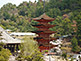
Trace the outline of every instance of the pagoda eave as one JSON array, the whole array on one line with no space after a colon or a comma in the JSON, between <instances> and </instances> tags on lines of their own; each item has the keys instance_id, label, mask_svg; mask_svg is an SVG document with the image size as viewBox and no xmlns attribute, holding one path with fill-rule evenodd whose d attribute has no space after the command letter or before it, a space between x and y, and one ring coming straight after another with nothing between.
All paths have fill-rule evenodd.
<instances>
[{"instance_id":1,"label":"pagoda eave","mask_svg":"<svg viewBox=\"0 0 81 61\"><path fill-rule=\"evenodd\" d=\"M50 20L54 20L56 18L52 18L48 16L44 13L44 14L36 18L33 18L33 20L38 20L36 21L42 20L42 19L47 21Z\"/></svg>"},{"instance_id":2,"label":"pagoda eave","mask_svg":"<svg viewBox=\"0 0 81 61\"><path fill-rule=\"evenodd\" d=\"M40 42L38 41L39 46L42 46L40 45L45 46L58 46L58 45L47 42L43 42L43 41Z\"/></svg>"},{"instance_id":3,"label":"pagoda eave","mask_svg":"<svg viewBox=\"0 0 81 61\"><path fill-rule=\"evenodd\" d=\"M46 32L40 32L43 34L48 34L57 33L54 31L48 32L44 31Z\"/></svg>"},{"instance_id":4,"label":"pagoda eave","mask_svg":"<svg viewBox=\"0 0 81 61\"><path fill-rule=\"evenodd\" d=\"M37 34L42 32L44 31L30 31L33 33L37 33Z\"/></svg>"},{"instance_id":5,"label":"pagoda eave","mask_svg":"<svg viewBox=\"0 0 81 61\"><path fill-rule=\"evenodd\" d=\"M33 39L42 41L43 39L43 41L46 40L51 40L49 41L53 40L56 40L58 38L50 38L49 36L49 38L37 37Z\"/></svg>"},{"instance_id":6,"label":"pagoda eave","mask_svg":"<svg viewBox=\"0 0 81 61\"><path fill-rule=\"evenodd\" d=\"M38 28L51 28L57 25L31 25Z\"/></svg>"},{"instance_id":7,"label":"pagoda eave","mask_svg":"<svg viewBox=\"0 0 81 61\"><path fill-rule=\"evenodd\" d=\"M47 46L49 47L43 46L38 47L41 49L39 50L48 50L54 47L58 47L56 46L50 46L52 47Z\"/></svg>"},{"instance_id":8,"label":"pagoda eave","mask_svg":"<svg viewBox=\"0 0 81 61\"><path fill-rule=\"evenodd\" d=\"M33 33L42 34L49 34L56 33L56 31L52 31L46 30L47 31L40 30L36 30L38 31L32 31Z\"/></svg>"},{"instance_id":9,"label":"pagoda eave","mask_svg":"<svg viewBox=\"0 0 81 61\"><path fill-rule=\"evenodd\" d=\"M42 19L42 21L40 17L40 19L35 18L32 20L39 22L50 22L56 20L54 19Z\"/></svg>"},{"instance_id":10,"label":"pagoda eave","mask_svg":"<svg viewBox=\"0 0 81 61\"><path fill-rule=\"evenodd\" d=\"M52 24L44 23L38 23L37 25L49 26Z\"/></svg>"},{"instance_id":11,"label":"pagoda eave","mask_svg":"<svg viewBox=\"0 0 81 61\"><path fill-rule=\"evenodd\" d=\"M38 35L41 34L46 34L51 35L49 34L57 33L55 32L48 33L40 32L32 32L38 34Z\"/></svg>"}]
</instances>

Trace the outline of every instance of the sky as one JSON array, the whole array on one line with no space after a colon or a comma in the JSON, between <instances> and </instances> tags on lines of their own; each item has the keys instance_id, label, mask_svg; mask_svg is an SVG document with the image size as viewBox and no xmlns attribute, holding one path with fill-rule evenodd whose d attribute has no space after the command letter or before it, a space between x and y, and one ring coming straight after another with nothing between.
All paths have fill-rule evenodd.
<instances>
[{"instance_id":1,"label":"sky","mask_svg":"<svg viewBox=\"0 0 81 61\"><path fill-rule=\"evenodd\" d=\"M30 2L29 1L29 0L0 0L0 8L5 4L10 3L18 5L17 6L24 1ZM30 0L30 1L34 2L36 0Z\"/></svg>"}]
</instances>

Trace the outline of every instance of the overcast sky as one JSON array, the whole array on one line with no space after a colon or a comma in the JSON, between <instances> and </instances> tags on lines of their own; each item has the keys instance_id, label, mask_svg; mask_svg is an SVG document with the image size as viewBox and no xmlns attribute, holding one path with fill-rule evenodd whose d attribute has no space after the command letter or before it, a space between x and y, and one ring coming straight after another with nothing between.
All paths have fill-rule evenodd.
<instances>
[{"instance_id":1,"label":"overcast sky","mask_svg":"<svg viewBox=\"0 0 81 61\"><path fill-rule=\"evenodd\" d=\"M18 5L17 6L24 1L27 1L28 3L29 0L0 0L0 7L1 7L5 4L10 3ZM36 0L30 0L30 1L34 2Z\"/></svg>"}]
</instances>

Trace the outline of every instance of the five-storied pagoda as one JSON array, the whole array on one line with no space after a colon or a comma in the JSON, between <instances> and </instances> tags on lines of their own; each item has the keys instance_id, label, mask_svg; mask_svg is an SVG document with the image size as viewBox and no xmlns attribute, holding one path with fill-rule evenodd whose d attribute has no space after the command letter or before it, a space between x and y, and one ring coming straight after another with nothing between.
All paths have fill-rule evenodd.
<instances>
[{"instance_id":1,"label":"five-storied pagoda","mask_svg":"<svg viewBox=\"0 0 81 61\"><path fill-rule=\"evenodd\" d=\"M51 18L44 13L44 14L36 18L33 18L33 20L39 22L37 25L33 25L33 26L38 28L38 30L36 31L32 31L37 34L39 35L35 38L34 38L38 43L40 50L40 51L47 50L48 50L56 46L56 45L49 44L51 43L49 42L57 39L55 38L50 37L51 34L55 33L55 31L50 31L49 28L51 28L55 26L56 25L51 25L47 23L55 20L54 18Z\"/></svg>"}]
</instances>

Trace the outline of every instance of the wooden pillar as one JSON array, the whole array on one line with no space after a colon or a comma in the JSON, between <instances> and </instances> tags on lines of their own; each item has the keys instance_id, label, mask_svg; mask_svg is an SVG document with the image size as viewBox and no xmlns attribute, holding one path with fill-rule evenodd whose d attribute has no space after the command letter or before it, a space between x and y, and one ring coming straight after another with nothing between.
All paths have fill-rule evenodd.
<instances>
[{"instance_id":1,"label":"wooden pillar","mask_svg":"<svg viewBox=\"0 0 81 61\"><path fill-rule=\"evenodd\" d=\"M15 50L15 45L13 45L13 53Z\"/></svg>"},{"instance_id":2,"label":"wooden pillar","mask_svg":"<svg viewBox=\"0 0 81 61\"><path fill-rule=\"evenodd\" d=\"M12 45L10 45L10 48L12 52Z\"/></svg>"},{"instance_id":3,"label":"wooden pillar","mask_svg":"<svg viewBox=\"0 0 81 61\"><path fill-rule=\"evenodd\" d=\"M18 43L17 45L17 52L18 50Z\"/></svg>"},{"instance_id":4,"label":"wooden pillar","mask_svg":"<svg viewBox=\"0 0 81 61\"><path fill-rule=\"evenodd\" d=\"M7 45L8 50L9 49L9 45Z\"/></svg>"}]
</instances>

